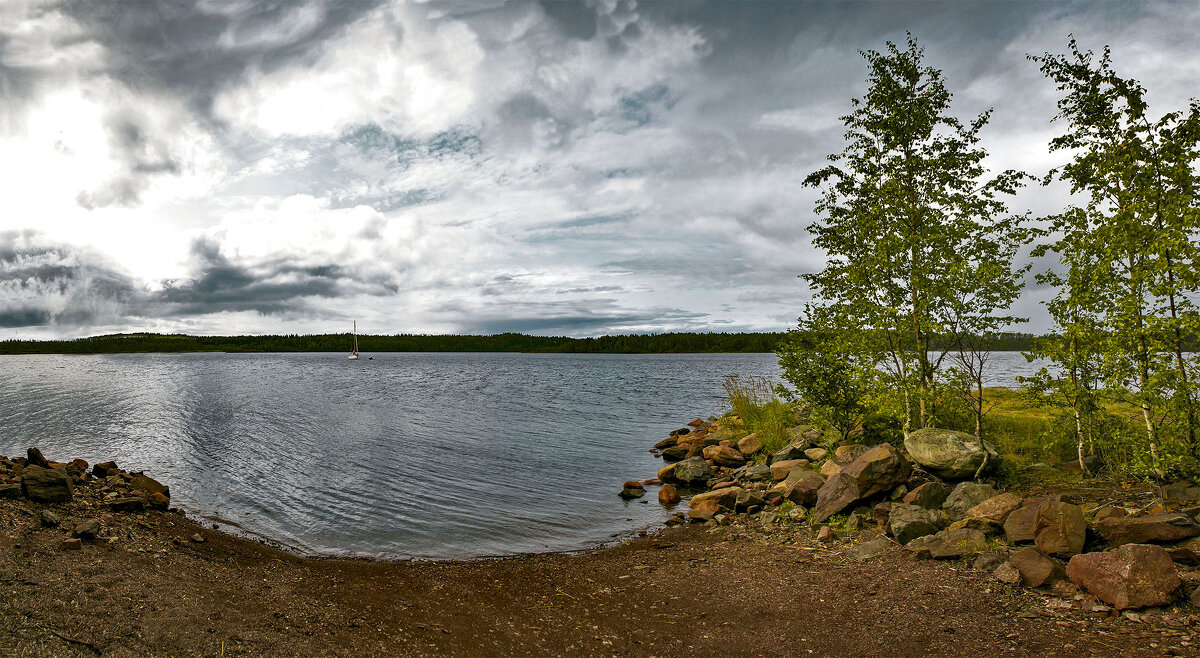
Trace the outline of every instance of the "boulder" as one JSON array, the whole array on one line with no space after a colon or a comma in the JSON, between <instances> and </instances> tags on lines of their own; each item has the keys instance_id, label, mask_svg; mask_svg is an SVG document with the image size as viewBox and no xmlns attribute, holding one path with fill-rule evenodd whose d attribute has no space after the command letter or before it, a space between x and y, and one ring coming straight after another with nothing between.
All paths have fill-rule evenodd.
<instances>
[{"instance_id":1,"label":"boulder","mask_svg":"<svg viewBox=\"0 0 1200 658\"><path fill-rule=\"evenodd\" d=\"M675 445L662 450L662 458L669 461L678 461L687 458L691 447L687 445Z\"/></svg>"},{"instance_id":2,"label":"boulder","mask_svg":"<svg viewBox=\"0 0 1200 658\"><path fill-rule=\"evenodd\" d=\"M618 495L622 498L627 500L637 498L644 496L645 492L644 488L640 485L639 481L638 486L634 487L626 483Z\"/></svg>"},{"instance_id":3,"label":"boulder","mask_svg":"<svg viewBox=\"0 0 1200 658\"><path fill-rule=\"evenodd\" d=\"M772 481L772 467L762 464L748 464L734 471L734 477L740 480L748 482L768 482Z\"/></svg>"},{"instance_id":4,"label":"boulder","mask_svg":"<svg viewBox=\"0 0 1200 658\"><path fill-rule=\"evenodd\" d=\"M1037 518L1043 504L1057 499L1043 498L1037 499L1028 499L1024 501L1022 506L1010 513L1004 524L1004 529L1007 540L1011 543L1033 542L1036 534Z\"/></svg>"},{"instance_id":5,"label":"boulder","mask_svg":"<svg viewBox=\"0 0 1200 658\"><path fill-rule=\"evenodd\" d=\"M109 476L114 475L120 471L117 465L114 461L109 461L95 464L92 468L92 473L96 478L103 479Z\"/></svg>"},{"instance_id":6,"label":"boulder","mask_svg":"<svg viewBox=\"0 0 1200 658\"><path fill-rule=\"evenodd\" d=\"M966 511L966 518L986 519L1002 525L1009 514L1022 506L1023 499L1011 493L1004 493L986 500L972 507Z\"/></svg>"},{"instance_id":7,"label":"boulder","mask_svg":"<svg viewBox=\"0 0 1200 658\"><path fill-rule=\"evenodd\" d=\"M941 509L950 491L944 485L934 482L926 482L905 494L901 501L906 504L916 505L928 509Z\"/></svg>"},{"instance_id":8,"label":"boulder","mask_svg":"<svg viewBox=\"0 0 1200 658\"><path fill-rule=\"evenodd\" d=\"M101 531L99 522L96 520L87 520L77 524L71 536L87 541L93 541L99 536Z\"/></svg>"},{"instance_id":9,"label":"boulder","mask_svg":"<svg viewBox=\"0 0 1200 658\"><path fill-rule=\"evenodd\" d=\"M720 507L715 500L706 500L692 506L689 512L690 519L694 522L703 522L711 520L714 516L720 512Z\"/></svg>"},{"instance_id":10,"label":"boulder","mask_svg":"<svg viewBox=\"0 0 1200 658\"><path fill-rule=\"evenodd\" d=\"M674 472L677 464L669 464L658 471L655 478L665 481L669 481L674 479Z\"/></svg>"},{"instance_id":11,"label":"boulder","mask_svg":"<svg viewBox=\"0 0 1200 658\"><path fill-rule=\"evenodd\" d=\"M35 447L27 448L26 466L36 466L47 469L51 468L49 461L44 457L39 449Z\"/></svg>"},{"instance_id":12,"label":"boulder","mask_svg":"<svg viewBox=\"0 0 1200 658\"><path fill-rule=\"evenodd\" d=\"M713 475L712 467L700 456L695 456L679 462L674 465L673 478L681 482L690 484L707 482Z\"/></svg>"},{"instance_id":13,"label":"boulder","mask_svg":"<svg viewBox=\"0 0 1200 658\"><path fill-rule=\"evenodd\" d=\"M904 440L904 445L911 458L926 469L942 477L952 479L960 479L973 477L984 458L985 450L988 457L989 468L999 462L1000 456L994 445L984 439L982 449L979 441L971 434L943 429L925 428L910 433Z\"/></svg>"},{"instance_id":14,"label":"boulder","mask_svg":"<svg viewBox=\"0 0 1200 658\"><path fill-rule=\"evenodd\" d=\"M819 475L810 471L803 471L787 488L784 492L784 498L798 505L809 506L816 502L819 490L824 486L825 480Z\"/></svg>"},{"instance_id":15,"label":"boulder","mask_svg":"<svg viewBox=\"0 0 1200 658\"><path fill-rule=\"evenodd\" d=\"M60 517L52 511L43 509L40 513L39 516L40 523L42 527L58 527L61 523Z\"/></svg>"},{"instance_id":16,"label":"boulder","mask_svg":"<svg viewBox=\"0 0 1200 658\"><path fill-rule=\"evenodd\" d=\"M154 492L148 498L147 503L152 509L156 509L162 511L167 511L171 500L162 493Z\"/></svg>"},{"instance_id":17,"label":"boulder","mask_svg":"<svg viewBox=\"0 0 1200 658\"><path fill-rule=\"evenodd\" d=\"M834 477L827 480L818 492L817 501L813 510L813 517L817 523L822 522L854 502L891 489L907 480L911 472L911 465L889 444L884 443L863 452Z\"/></svg>"},{"instance_id":18,"label":"boulder","mask_svg":"<svg viewBox=\"0 0 1200 658\"><path fill-rule=\"evenodd\" d=\"M717 465L729 467L739 467L745 464L747 460L746 456L734 448L722 445L708 446L703 449L702 456L707 460L711 460Z\"/></svg>"},{"instance_id":19,"label":"boulder","mask_svg":"<svg viewBox=\"0 0 1200 658\"><path fill-rule=\"evenodd\" d=\"M654 444L654 448L660 450L678 445L678 436L673 434L673 435L661 440Z\"/></svg>"},{"instance_id":20,"label":"boulder","mask_svg":"<svg viewBox=\"0 0 1200 658\"><path fill-rule=\"evenodd\" d=\"M937 511L925 509L915 505L893 504L889 512L887 524L887 532L903 545L917 538L938 532L943 526L943 521L941 516Z\"/></svg>"},{"instance_id":21,"label":"boulder","mask_svg":"<svg viewBox=\"0 0 1200 658\"><path fill-rule=\"evenodd\" d=\"M35 502L53 503L70 501L73 497L73 490L70 479L65 472L55 469L51 469L34 466L28 466L22 471L21 480L21 486L22 494L28 499Z\"/></svg>"},{"instance_id":22,"label":"boulder","mask_svg":"<svg viewBox=\"0 0 1200 658\"><path fill-rule=\"evenodd\" d=\"M818 447L815 447L804 450L803 453L804 457L809 460L815 462L825 458L828 454L826 449Z\"/></svg>"},{"instance_id":23,"label":"boulder","mask_svg":"<svg viewBox=\"0 0 1200 658\"><path fill-rule=\"evenodd\" d=\"M767 462L773 464L779 461L785 461L805 458L806 451L797 445L793 444L784 447L771 455Z\"/></svg>"},{"instance_id":24,"label":"boulder","mask_svg":"<svg viewBox=\"0 0 1200 658\"><path fill-rule=\"evenodd\" d=\"M21 484L0 484L0 499L13 499L21 497Z\"/></svg>"},{"instance_id":25,"label":"boulder","mask_svg":"<svg viewBox=\"0 0 1200 658\"><path fill-rule=\"evenodd\" d=\"M670 436L677 437L690 434L692 431L692 427L682 427L684 428L679 428L670 432Z\"/></svg>"},{"instance_id":26,"label":"boulder","mask_svg":"<svg viewBox=\"0 0 1200 658\"><path fill-rule=\"evenodd\" d=\"M1110 516L1095 523L1095 528L1104 539L1114 546L1125 544L1141 544L1153 542L1171 542L1200 536L1200 526L1190 517L1182 513L1161 513L1143 517L1120 517Z\"/></svg>"},{"instance_id":27,"label":"boulder","mask_svg":"<svg viewBox=\"0 0 1200 658\"><path fill-rule=\"evenodd\" d=\"M829 543L836 540L836 537L831 528L827 526L821 526L816 537L817 541L824 543Z\"/></svg>"},{"instance_id":28,"label":"boulder","mask_svg":"<svg viewBox=\"0 0 1200 658\"><path fill-rule=\"evenodd\" d=\"M734 506L735 511L740 512L752 513L761 509L765 503L765 497L760 493L755 491L739 490L737 494Z\"/></svg>"},{"instance_id":29,"label":"boulder","mask_svg":"<svg viewBox=\"0 0 1200 658\"><path fill-rule=\"evenodd\" d=\"M1005 555L997 551L986 551L977 556L972 565L974 569L982 571L993 572L1002 564L1006 563Z\"/></svg>"},{"instance_id":30,"label":"boulder","mask_svg":"<svg viewBox=\"0 0 1200 658\"><path fill-rule=\"evenodd\" d=\"M820 474L828 479L836 475L842 471L843 467L834 460L830 460L821 465Z\"/></svg>"},{"instance_id":31,"label":"boulder","mask_svg":"<svg viewBox=\"0 0 1200 658\"><path fill-rule=\"evenodd\" d=\"M952 519L956 520L965 516L967 510L999 494L992 486L973 482L961 482L953 489L947 497L942 507Z\"/></svg>"},{"instance_id":32,"label":"boulder","mask_svg":"<svg viewBox=\"0 0 1200 658\"><path fill-rule=\"evenodd\" d=\"M699 504L709 500L714 501L722 508L733 509L739 494L746 490L736 487L728 487L694 495L689 502L689 507L694 508Z\"/></svg>"},{"instance_id":33,"label":"boulder","mask_svg":"<svg viewBox=\"0 0 1200 658\"><path fill-rule=\"evenodd\" d=\"M793 468L798 466L802 467L807 466L809 462L804 459L795 459L791 460L774 461L770 466L771 480L776 482L786 479Z\"/></svg>"},{"instance_id":34,"label":"boulder","mask_svg":"<svg viewBox=\"0 0 1200 658\"><path fill-rule=\"evenodd\" d=\"M124 496L113 499L109 503L109 508L116 512L134 512L144 510L146 500L139 496Z\"/></svg>"},{"instance_id":35,"label":"boulder","mask_svg":"<svg viewBox=\"0 0 1200 658\"><path fill-rule=\"evenodd\" d=\"M871 513L872 521L882 527L887 528L890 515L890 510L895 503L889 502L882 502L877 504L872 508Z\"/></svg>"},{"instance_id":36,"label":"boulder","mask_svg":"<svg viewBox=\"0 0 1200 658\"><path fill-rule=\"evenodd\" d=\"M1061 564L1032 547L1026 547L1012 553L1009 557L1009 563L1019 572L1021 585L1034 588L1048 585L1063 578L1065 573Z\"/></svg>"},{"instance_id":37,"label":"boulder","mask_svg":"<svg viewBox=\"0 0 1200 658\"><path fill-rule=\"evenodd\" d=\"M1126 544L1112 551L1082 554L1072 557L1065 570L1069 579L1118 610L1164 605L1172 601L1174 592L1179 588L1181 582L1175 567L1166 550L1158 546L1143 544Z\"/></svg>"},{"instance_id":38,"label":"boulder","mask_svg":"<svg viewBox=\"0 0 1200 658\"><path fill-rule=\"evenodd\" d=\"M1065 558L1082 552L1086 537L1087 525L1080 508L1073 504L1062 502L1046 502L1041 507L1038 514L1035 529L1035 544L1039 550L1048 555Z\"/></svg>"},{"instance_id":39,"label":"boulder","mask_svg":"<svg viewBox=\"0 0 1200 658\"><path fill-rule=\"evenodd\" d=\"M668 484L664 484L658 493L658 499L661 504L669 506L678 504L681 500L681 499L675 488Z\"/></svg>"},{"instance_id":40,"label":"boulder","mask_svg":"<svg viewBox=\"0 0 1200 658\"><path fill-rule=\"evenodd\" d=\"M1105 505L1093 512L1093 525L1107 518L1111 518L1115 517L1119 518L1129 516L1128 511L1121 507L1110 505Z\"/></svg>"},{"instance_id":41,"label":"boulder","mask_svg":"<svg viewBox=\"0 0 1200 658\"><path fill-rule=\"evenodd\" d=\"M692 428L698 428L705 425L705 420L697 418L686 424Z\"/></svg>"},{"instance_id":42,"label":"boulder","mask_svg":"<svg viewBox=\"0 0 1200 658\"><path fill-rule=\"evenodd\" d=\"M999 534L1002 530L1002 525L988 518L964 518L950 524L950 529L955 529L964 528L977 530L989 535L994 534Z\"/></svg>"},{"instance_id":43,"label":"boulder","mask_svg":"<svg viewBox=\"0 0 1200 658\"><path fill-rule=\"evenodd\" d=\"M740 439L737 444L737 450L747 457L749 457L760 451L763 445L756 432Z\"/></svg>"},{"instance_id":44,"label":"boulder","mask_svg":"<svg viewBox=\"0 0 1200 658\"><path fill-rule=\"evenodd\" d=\"M1162 495L1165 500L1172 501L1200 501L1200 487L1189 480L1181 480L1162 487Z\"/></svg>"},{"instance_id":45,"label":"boulder","mask_svg":"<svg viewBox=\"0 0 1200 658\"><path fill-rule=\"evenodd\" d=\"M913 552L916 559L934 559L957 558L981 553L988 550L987 540L984 534L978 530L966 528L943 530L933 534L919 537L907 543L904 547Z\"/></svg>"},{"instance_id":46,"label":"boulder","mask_svg":"<svg viewBox=\"0 0 1200 658\"><path fill-rule=\"evenodd\" d=\"M1018 585L1021 581L1021 576L1019 571L1009 562L1004 562L993 571L993 575L1000 581L1010 585Z\"/></svg>"}]
</instances>

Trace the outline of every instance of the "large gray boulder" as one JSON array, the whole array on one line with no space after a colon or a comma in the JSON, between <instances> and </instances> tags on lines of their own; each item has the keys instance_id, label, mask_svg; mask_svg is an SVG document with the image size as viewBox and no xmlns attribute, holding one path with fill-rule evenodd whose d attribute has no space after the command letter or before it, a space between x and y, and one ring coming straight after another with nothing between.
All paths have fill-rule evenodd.
<instances>
[{"instance_id":1,"label":"large gray boulder","mask_svg":"<svg viewBox=\"0 0 1200 658\"><path fill-rule=\"evenodd\" d=\"M971 434L944 429L924 428L911 433L904 439L904 445L912 460L941 477L951 479L961 479L973 477L984 458L985 449L989 456L989 469L999 462L1000 456L995 446L984 439L982 450L978 440Z\"/></svg>"},{"instance_id":2,"label":"large gray boulder","mask_svg":"<svg viewBox=\"0 0 1200 658\"><path fill-rule=\"evenodd\" d=\"M679 462L675 465L673 477L678 480L685 483L704 483L713 476L713 471L710 465L701 456L695 456Z\"/></svg>"},{"instance_id":3,"label":"large gray boulder","mask_svg":"<svg viewBox=\"0 0 1200 658\"><path fill-rule=\"evenodd\" d=\"M963 482L958 484L947 497L943 504L943 508L950 517L955 520L963 518L968 510L1000 494L993 486L971 482Z\"/></svg>"},{"instance_id":4,"label":"large gray boulder","mask_svg":"<svg viewBox=\"0 0 1200 658\"><path fill-rule=\"evenodd\" d=\"M906 544L914 539L935 533L944 527L943 517L936 511L923 508L916 505L896 504L891 507L888 519L887 531L901 544Z\"/></svg>"}]
</instances>

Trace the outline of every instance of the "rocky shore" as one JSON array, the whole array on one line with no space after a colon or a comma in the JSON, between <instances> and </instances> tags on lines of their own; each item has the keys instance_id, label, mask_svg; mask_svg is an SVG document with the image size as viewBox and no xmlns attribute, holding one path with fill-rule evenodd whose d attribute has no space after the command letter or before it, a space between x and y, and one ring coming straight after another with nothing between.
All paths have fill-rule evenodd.
<instances>
[{"instance_id":1,"label":"rocky shore","mask_svg":"<svg viewBox=\"0 0 1200 658\"><path fill-rule=\"evenodd\" d=\"M751 479L763 470L742 468L704 461L713 474L702 486L717 504L712 516L606 548L572 554L544 554L497 560L422 562L310 559L219 532L171 510L169 489L148 475L110 463L53 462L34 452L0 463L0 654L17 656L636 655L700 655L975 656L983 652L1032 657L1067 652L1104 656L1188 655L1200 640L1195 611L1182 597L1197 581L1184 566L1170 603L1151 609L1120 609L1069 585L1072 572L1036 589L1010 583L975 560L916 560L911 545L902 548L875 519L875 498L895 496L898 486L857 499L819 523L809 524L819 504L798 505L786 497L800 477L778 481ZM827 471L867 472L855 463L881 463L853 449L807 461ZM1018 550L1006 551L997 535L972 526L989 538L984 556L1022 571ZM1029 499L1054 496L1092 514L1086 490L1069 493L1030 492ZM1130 508L1150 492L1129 488L1110 506ZM700 488L677 479L678 489L693 501ZM937 492L917 486L906 492L921 501ZM706 517L700 499L694 519ZM1145 513L1116 518L1153 518Z\"/></svg>"}]
</instances>

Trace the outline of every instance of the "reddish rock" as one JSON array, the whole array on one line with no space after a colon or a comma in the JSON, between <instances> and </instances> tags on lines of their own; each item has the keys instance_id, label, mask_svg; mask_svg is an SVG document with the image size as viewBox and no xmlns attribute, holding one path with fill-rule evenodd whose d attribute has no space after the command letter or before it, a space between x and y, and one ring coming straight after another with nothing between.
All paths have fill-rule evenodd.
<instances>
[{"instance_id":1,"label":"reddish rock","mask_svg":"<svg viewBox=\"0 0 1200 658\"><path fill-rule=\"evenodd\" d=\"M949 493L949 491L944 485L934 482L926 482L904 495L902 502L905 504L916 505L926 509L940 509Z\"/></svg>"},{"instance_id":2,"label":"reddish rock","mask_svg":"<svg viewBox=\"0 0 1200 658\"><path fill-rule=\"evenodd\" d=\"M760 451L763 445L756 432L740 439L737 444L737 450L748 457Z\"/></svg>"},{"instance_id":3,"label":"reddish rock","mask_svg":"<svg viewBox=\"0 0 1200 658\"><path fill-rule=\"evenodd\" d=\"M658 486L663 484L662 480L658 478L653 478L649 479L643 480L640 482L645 486Z\"/></svg>"},{"instance_id":4,"label":"reddish rock","mask_svg":"<svg viewBox=\"0 0 1200 658\"><path fill-rule=\"evenodd\" d=\"M784 497L794 503L805 506L812 505L817 499L819 490L823 487L826 481L819 475L807 470L803 475L788 486L784 493Z\"/></svg>"},{"instance_id":5,"label":"reddish rock","mask_svg":"<svg viewBox=\"0 0 1200 658\"><path fill-rule=\"evenodd\" d=\"M1093 516L1093 524L1108 518L1120 518L1128 516L1128 512L1123 508L1110 505L1106 505L1096 510Z\"/></svg>"},{"instance_id":6,"label":"reddish rock","mask_svg":"<svg viewBox=\"0 0 1200 658\"><path fill-rule=\"evenodd\" d=\"M810 448L803 451L804 456L811 461L818 461L825 458L828 453L826 449L818 447Z\"/></svg>"},{"instance_id":7,"label":"reddish rock","mask_svg":"<svg viewBox=\"0 0 1200 658\"><path fill-rule=\"evenodd\" d=\"M1038 514L1035 532L1035 544L1039 550L1048 555L1065 558L1081 552L1086 538L1087 525L1079 507L1070 503L1058 502L1048 502L1043 504Z\"/></svg>"},{"instance_id":8,"label":"reddish rock","mask_svg":"<svg viewBox=\"0 0 1200 658\"><path fill-rule=\"evenodd\" d=\"M710 520L721 510L716 500L705 500L691 506L689 513L691 520L695 522L702 522Z\"/></svg>"},{"instance_id":9,"label":"reddish rock","mask_svg":"<svg viewBox=\"0 0 1200 658\"><path fill-rule=\"evenodd\" d=\"M873 507L872 512L872 520L879 526L887 528L891 509L894 503L890 502L881 502Z\"/></svg>"},{"instance_id":10,"label":"reddish rock","mask_svg":"<svg viewBox=\"0 0 1200 658\"><path fill-rule=\"evenodd\" d=\"M83 547L81 539L78 538L64 539L60 545L63 550L82 550Z\"/></svg>"},{"instance_id":11,"label":"reddish rock","mask_svg":"<svg viewBox=\"0 0 1200 658\"><path fill-rule=\"evenodd\" d=\"M821 542L826 543L834 541L836 538L833 532L829 526L822 526L819 530L816 539Z\"/></svg>"},{"instance_id":12,"label":"reddish rock","mask_svg":"<svg viewBox=\"0 0 1200 658\"><path fill-rule=\"evenodd\" d=\"M622 486L625 488L644 488L643 482L635 480L625 481Z\"/></svg>"},{"instance_id":13,"label":"reddish rock","mask_svg":"<svg viewBox=\"0 0 1200 658\"><path fill-rule=\"evenodd\" d=\"M713 501L717 503L720 508L733 509L735 505L738 495L745 490L735 487L729 487L693 495L689 502L690 508L695 508L697 505L706 501Z\"/></svg>"},{"instance_id":14,"label":"reddish rock","mask_svg":"<svg viewBox=\"0 0 1200 658\"><path fill-rule=\"evenodd\" d=\"M661 504L670 506L678 504L681 500L680 496L674 488L671 485L667 484L662 486L658 493L658 499Z\"/></svg>"},{"instance_id":15,"label":"reddish rock","mask_svg":"<svg viewBox=\"0 0 1200 658\"><path fill-rule=\"evenodd\" d=\"M953 529L953 528L914 539L905 545L906 549L912 551L917 559L934 559L957 558L981 553L986 551L988 547L985 535L978 530L966 528Z\"/></svg>"},{"instance_id":16,"label":"reddish rock","mask_svg":"<svg viewBox=\"0 0 1200 658\"><path fill-rule=\"evenodd\" d=\"M654 448L660 450L667 448L672 447L677 445L679 441L678 436L671 436L661 440L654 445Z\"/></svg>"},{"instance_id":17,"label":"reddish rock","mask_svg":"<svg viewBox=\"0 0 1200 658\"><path fill-rule=\"evenodd\" d=\"M44 457L39 449L35 447L27 448L26 466L36 466L48 469L52 467L48 460Z\"/></svg>"},{"instance_id":18,"label":"reddish rock","mask_svg":"<svg viewBox=\"0 0 1200 658\"><path fill-rule=\"evenodd\" d=\"M818 523L822 522L854 502L891 489L906 481L911 473L911 466L891 445L885 443L865 451L835 476L827 480L818 492L817 501L813 511L813 518Z\"/></svg>"},{"instance_id":19,"label":"reddish rock","mask_svg":"<svg viewBox=\"0 0 1200 658\"><path fill-rule=\"evenodd\" d=\"M1010 493L1004 493L986 500L967 510L966 514L967 518L984 519L990 520L998 524L1004 523L1009 514L1022 506L1022 498Z\"/></svg>"},{"instance_id":20,"label":"reddish rock","mask_svg":"<svg viewBox=\"0 0 1200 658\"><path fill-rule=\"evenodd\" d=\"M1010 513L1003 524L1006 537L1010 543L1034 542L1036 532L1037 519L1044 501L1027 502L1021 507Z\"/></svg>"},{"instance_id":21,"label":"reddish rock","mask_svg":"<svg viewBox=\"0 0 1200 658\"><path fill-rule=\"evenodd\" d=\"M1110 517L1102 519L1095 524L1095 528L1104 539L1114 546L1125 544L1140 544L1152 542L1169 542L1182 540L1200 535L1200 525L1183 513L1162 513L1143 517Z\"/></svg>"},{"instance_id":22,"label":"reddish rock","mask_svg":"<svg viewBox=\"0 0 1200 658\"><path fill-rule=\"evenodd\" d=\"M114 461L106 461L108 462L98 463L93 466L92 472L94 476L101 479L117 474L120 470Z\"/></svg>"},{"instance_id":23,"label":"reddish rock","mask_svg":"<svg viewBox=\"0 0 1200 658\"><path fill-rule=\"evenodd\" d=\"M1075 555L1068 564L1066 572L1070 580L1086 588L1089 592L1118 610L1164 605L1173 601L1173 594L1182 583L1173 563L1164 548L1145 544L1126 544L1112 551Z\"/></svg>"},{"instance_id":24,"label":"reddish rock","mask_svg":"<svg viewBox=\"0 0 1200 658\"><path fill-rule=\"evenodd\" d=\"M697 428L703 425L706 422L699 418L697 418L686 424L693 428Z\"/></svg>"},{"instance_id":25,"label":"reddish rock","mask_svg":"<svg viewBox=\"0 0 1200 658\"><path fill-rule=\"evenodd\" d=\"M67 470L73 475L77 477L87 472L89 464L86 460L77 457L67 464Z\"/></svg>"},{"instance_id":26,"label":"reddish rock","mask_svg":"<svg viewBox=\"0 0 1200 658\"><path fill-rule=\"evenodd\" d=\"M658 471L655 478L665 481L669 481L674 479L674 472L677 464L669 464Z\"/></svg>"},{"instance_id":27,"label":"reddish rock","mask_svg":"<svg viewBox=\"0 0 1200 658\"><path fill-rule=\"evenodd\" d=\"M826 478L831 478L835 476L843 470L843 467L832 460L830 460L823 464L820 470L820 474Z\"/></svg>"},{"instance_id":28,"label":"reddish rock","mask_svg":"<svg viewBox=\"0 0 1200 658\"><path fill-rule=\"evenodd\" d=\"M713 491L717 490L732 487L740 487L741 483L737 480L729 480L715 484L711 488Z\"/></svg>"},{"instance_id":29,"label":"reddish rock","mask_svg":"<svg viewBox=\"0 0 1200 658\"><path fill-rule=\"evenodd\" d=\"M164 494L156 492L150 495L147 502L150 507L162 511L164 511L168 509L170 501Z\"/></svg>"},{"instance_id":30,"label":"reddish rock","mask_svg":"<svg viewBox=\"0 0 1200 658\"><path fill-rule=\"evenodd\" d=\"M793 467L800 466L806 466L809 462L803 459L794 459L774 462L770 465L772 481L778 482L787 478Z\"/></svg>"},{"instance_id":31,"label":"reddish rock","mask_svg":"<svg viewBox=\"0 0 1200 658\"><path fill-rule=\"evenodd\" d=\"M731 447L721 445L704 447L702 452L704 459L713 461L716 465L730 467L738 467L744 465L748 459L741 452Z\"/></svg>"},{"instance_id":32,"label":"reddish rock","mask_svg":"<svg viewBox=\"0 0 1200 658\"><path fill-rule=\"evenodd\" d=\"M1060 563L1042 553L1033 547L1026 547L1012 553L1009 557L1009 563L1020 573L1020 583L1026 587L1041 587L1062 579L1065 575L1063 567Z\"/></svg>"}]
</instances>

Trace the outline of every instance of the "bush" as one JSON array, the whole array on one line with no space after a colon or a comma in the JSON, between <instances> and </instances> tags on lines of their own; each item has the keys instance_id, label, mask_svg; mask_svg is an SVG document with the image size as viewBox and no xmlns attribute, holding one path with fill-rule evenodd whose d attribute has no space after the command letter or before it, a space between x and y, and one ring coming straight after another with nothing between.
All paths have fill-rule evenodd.
<instances>
[{"instance_id":1,"label":"bush","mask_svg":"<svg viewBox=\"0 0 1200 658\"><path fill-rule=\"evenodd\" d=\"M734 374L726 377L723 383L730 412L739 418L746 433L756 433L763 446L763 453L770 454L785 446L789 439L788 430L796 425L796 414L792 405L778 398L770 381L765 378L755 377L744 377Z\"/></svg>"}]
</instances>

